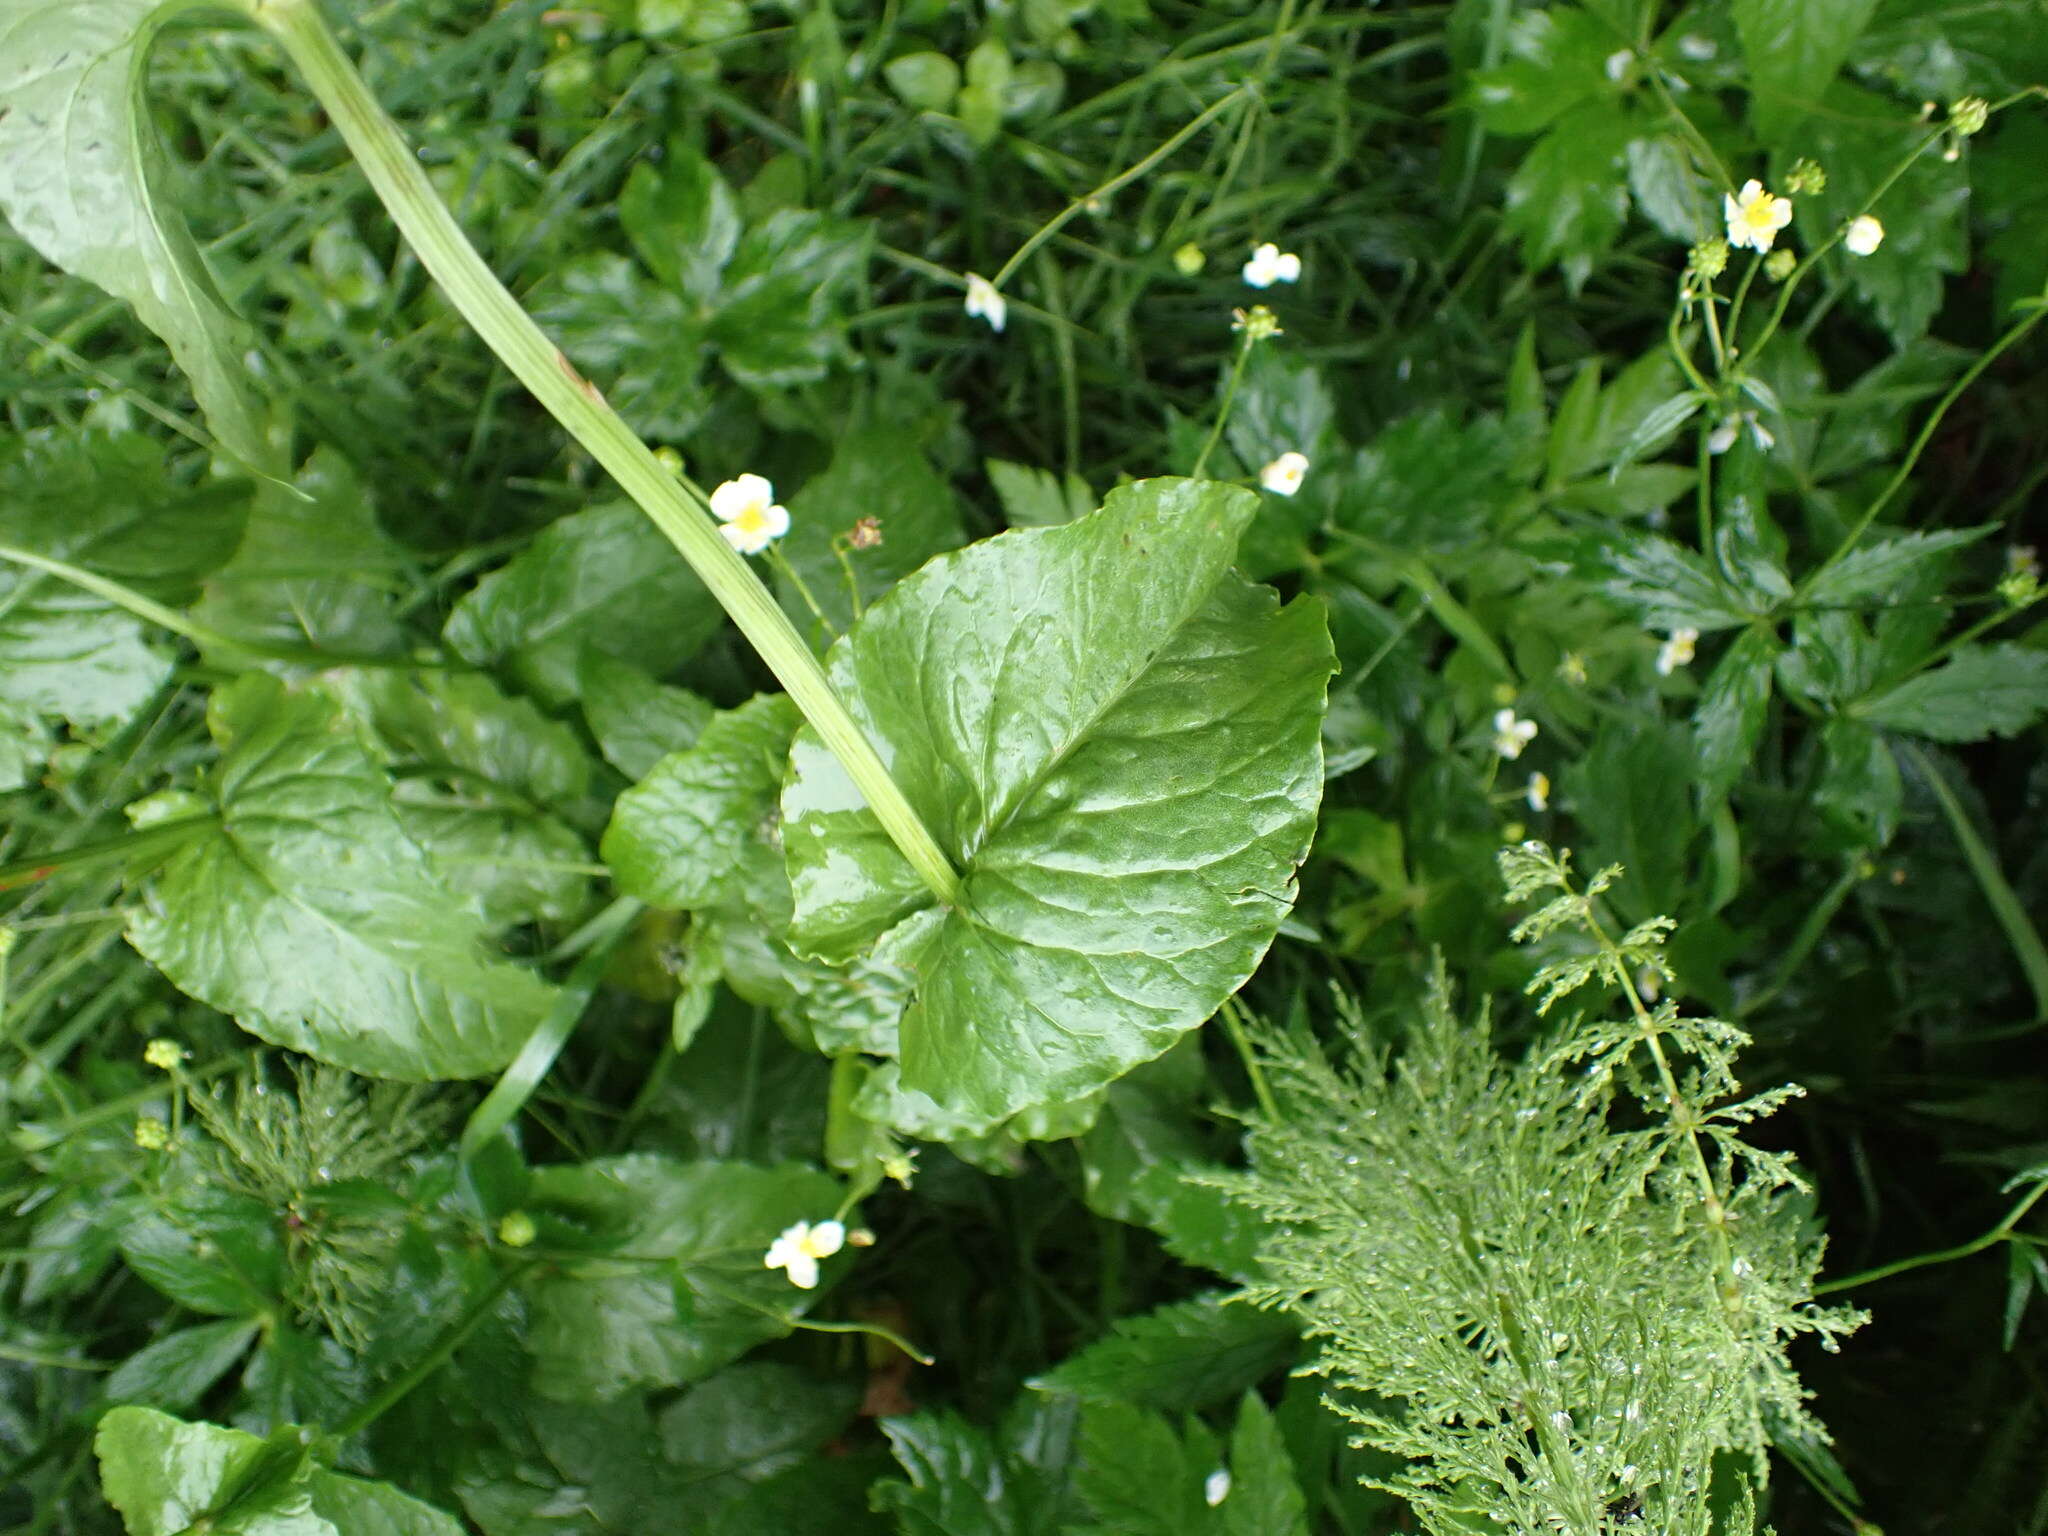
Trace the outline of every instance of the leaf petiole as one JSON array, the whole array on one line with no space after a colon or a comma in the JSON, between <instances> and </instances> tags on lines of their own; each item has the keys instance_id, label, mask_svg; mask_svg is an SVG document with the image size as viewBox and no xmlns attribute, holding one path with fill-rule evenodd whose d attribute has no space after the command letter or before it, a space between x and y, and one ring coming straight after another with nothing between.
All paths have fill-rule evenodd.
<instances>
[{"instance_id":1,"label":"leaf petiole","mask_svg":"<svg viewBox=\"0 0 2048 1536\"><path fill-rule=\"evenodd\" d=\"M903 856L943 906L959 906L963 894L960 878L843 703L812 653L759 577L719 535L703 492L665 467L544 333L490 270L455 221L394 123L384 112L326 25L314 0L241 0L246 13L277 40L300 70L413 252L471 326L537 400L611 475L675 546L786 689L793 702L839 761Z\"/></svg>"}]
</instances>

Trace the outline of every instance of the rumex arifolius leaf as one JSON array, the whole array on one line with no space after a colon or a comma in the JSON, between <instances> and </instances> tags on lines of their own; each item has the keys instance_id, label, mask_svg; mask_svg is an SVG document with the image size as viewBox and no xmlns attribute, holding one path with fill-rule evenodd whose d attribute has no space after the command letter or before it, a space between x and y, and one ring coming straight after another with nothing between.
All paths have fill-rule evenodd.
<instances>
[{"instance_id":1,"label":"rumex arifolius leaf","mask_svg":"<svg viewBox=\"0 0 2048 1536\"><path fill-rule=\"evenodd\" d=\"M133 305L139 319L166 342L221 444L248 464L263 468L273 461L241 354L241 327L220 298L190 232L160 191L164 157L142 99L147 51L163 22L198 6L198 0L5 0L0 5L0 206L13 228L48 260Z\"/></svg>"},{"instance_id":2,"label":"rumex arifolius leaf","mask_svg":"<svg viewBox=\"0 0 2048 1536\"><path fill-rule=\"evenodd\" d=\"M1087 1094L1197 1026L1251 973L1289 907L1321 792L1320 718L1333 657L1321 606L1279 601L1228 570L1256 499L1215 483L1160 479L1121 488L1092 516L1061 527L1014 531L936 560L894 588L831 653L827 668L903 790L964 878L965 901L938 909L829 753L808 731L798 733L783 799L785 848L795 896L792 944L826 959L877 951L918 974L918 995L902 1020L902 1083L952 1112L990 1123L1029 1105Z\"/></svg>"},{"instance_id":3,"label":"rumex arifolius leaf","mask_svg":"<svg viewBox=\"0 0 2048 1536\"><path fill-rule=\"evenodd\" d=\"M554 994L539 978L487 952L483 917L442 882L423 850L406 835L391 803L391 788L334 698L316 690L293 693L268 675L250 675L213 695L208 722L223 753L206 786L218 814L172 855L129 920L129 941L183 990L223 1011L262 1038L367 1075L404 1079L460 1078L500 1069L548 1010Z\"/></svg>"}]
</instances>

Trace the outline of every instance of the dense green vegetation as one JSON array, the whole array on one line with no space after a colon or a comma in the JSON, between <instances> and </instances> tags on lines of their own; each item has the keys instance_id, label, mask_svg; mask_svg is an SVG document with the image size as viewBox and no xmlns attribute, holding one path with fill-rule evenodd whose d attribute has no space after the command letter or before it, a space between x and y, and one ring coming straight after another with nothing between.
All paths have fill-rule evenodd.
<instances>
[{"instance_id":1,"label":"dense green vegetation","mask_svg":"<svg viewBox=\"0 0 2048 1536\"><path fill-rule=\"evenodd\" d=\"M1283 1533L2048 1531L2048 769L2048 643L2035 553L2048 494L2048 12L2039 0L1230 1L408 0L321 12L310 0L0 0L0 1532L1279 1536Z\"/></svg>"}]
</instances>

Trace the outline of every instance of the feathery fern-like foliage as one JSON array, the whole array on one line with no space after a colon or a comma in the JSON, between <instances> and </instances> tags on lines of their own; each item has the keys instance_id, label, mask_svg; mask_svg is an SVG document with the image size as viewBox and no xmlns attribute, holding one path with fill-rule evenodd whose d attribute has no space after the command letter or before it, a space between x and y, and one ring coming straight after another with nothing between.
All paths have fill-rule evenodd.
<instances>
[{"instance_id":1,"label":"feathery fern-like foliage","mask_svg":"<svg viewBox=\"0 0 2048 1536\"><path fill-rule=\"evenodd\" d=\"M1335 1063L1305 1034L1267 1029L1258 1043L1277 1109L1252 1124L1249 1169L1231 1187L1271 1222L1263 1258L1270 1280L1248 1298L1294 1310L1323 1343L1317 1369L1342 1391L1331 1405L1357 1425L1360 1442L1404 1459L1385 1487L1410 1501L1428 1532L1505 1531L1553 1536L1654 1531L1669 1536L1748 1531L1773 1431L1819 1435L1786 1352L1795 1336L1816 1332L1829 1348L1861 1318L1810 1305L1823 1245L1791 1161L1744 1144L1741 1129L1795 1090L1740 1099L1731 1058L1748 1038L1732 1025L1645 1001L1639 976L1662 975L1663 921L1610 938L1598 905L1613 870L1575 887L1565 857L1533 842L1504 852L1502 869L1514 898L1551 895L1517 936L1571 939L1577 948L1542 968L1531 986L1548 1008L1593 983L1626 1000L1625 1018L1582 1017L1514 1063L1495 1052L1485 1018L1460 1020L1442 978L1396 1056L1371 1040L1356 1005L1339 1000L1350 1059Z\"/></svg>"}]
</instances>

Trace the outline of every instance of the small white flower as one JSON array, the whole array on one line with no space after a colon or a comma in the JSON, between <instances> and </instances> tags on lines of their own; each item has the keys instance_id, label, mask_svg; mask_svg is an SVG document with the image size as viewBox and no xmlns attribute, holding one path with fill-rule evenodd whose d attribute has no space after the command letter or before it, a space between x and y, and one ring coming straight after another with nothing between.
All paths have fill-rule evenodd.
<instances>
[{"instance_id":1,"label":"small white flower","mask_svg":"<svg viewBox=\"0 0 2048 1536\"><path fill-rule=\"evenodd\" d=\"M1250 260L1245 263L1241 273L1246 284L1261 288L1270 287L1275 281L1292 283L1300 279L1301 263L1298 254L1282 253L1276 244L1265 243L1256 247Z\"/></svg>"},{"instance_id":2,"label":"small white flower","mask_svg":"<svg viewBox=\"0 0 2048 1536\"><path fill-rule=\"evenodd\" d=\"M1738 194L1723 196L1728 243L1735 248L1750 247L1760 252L1769 252L1778 232L1791 222L1793 215L1792 201L1767 192L1757 180L1751 179L1745 183Z\"/></svg>"},{"instance_id":3,"label":"small white flower","mask_svg":"<svg viewBox=\"0 0 2048 1536\"><path fill-rule=\"evenodd\" d=\"M721 523L720 533L735 550L744 555L758 554L790 529L790 514L786 508L775 503L772 485L765 477L749 473L723 483L712 492L709 499L711 510Z\"/></svg>"},{"instance_id":4,"label":"small white flower","mask_svg":"<svg viewBox=\"0 0 2048 1536\"><path fill-rule=\"evenodd\" d=\"M1681 56L1691 61L1702 62L1713 59L1717 53L1717 45L1709 38L1699 34L1689 33L1680 38L1677 46Z\"/></svg>"},{"instance_id":5,"label":"small white flower","mask_svg":"<svg viewBox=\"0 0 2048 1536\"><path fill-rule=\"evenodd\" d=\"M1682 627L1671 632L1660 648L1656 662L1656 669L1660 675L1667 676L1679 668L1689 665L1694 659L1699 630L1692 627Z\"/></svg>"},{"instance_id":6,"label":"small white flower","mask_svg":"<svg viewBox=\"0 0 2048 1536\"><path fill-rule=\"evenodd\" d=\"M1739 434L1740 421L1735 417L1729 417L1722 420L1708 436L1707 445L1710 454L1719 455L1728 451L1734 444Z\"/></svg>"},{"instance_id":7,"label":"small white flower","mask_svg":"<svg viewBox=\"0 0 2048 1536\"><path fill-rule=\"evenodd\" d=\"M1532 811L1540 813L1547 810L1551 788L1551 783L1546 775L1539 771L1531 772L1526 789L1526 801Z\"/></svg>"},{"instance_id":8,"label":"small white flower","mask_svg":"<svg viewBox=\"0 0 2048 1536\"><path fill-rule=\"evenodd\" d=\"M1775 446L1775 435L1763 425L1754 412L1746 412L1745 418L1757 447L1761 450L1768 451Z\"/></svg>"},{"instance_id":9,"label":"small white flower","mask_svg":"<svg viewBox=\"0 0 2048 1536\"><path fill-rule=\"evenodd\" d=\"M964 306L967 316L985 319L993 331L1000 333L1004 330L1007 313L1007 302L989 280L973 273L968 273Z\"/></svg>"},{"instance_id":10,"label":"small white flower","mask_svg":"<svg viewBox=\"0 0 2048 1536\"><path fill-rule=\"evenodd\" d=\"M1310 466L1308 458L1299 452L1289 451L1262 467L1259 476L1261 485L1267 490L1279 495L1291 497L1297 493Z\"/></svg>"},{"instance_id":11,"label":"small white flower","mask_svg":"<svg viewBox=\"0 0 2048 1536\"><path fill-rule=\"evenodd\" d=\"M764 1267L785 1269L792 1284L806 1290L815 1288L819 1279L818 1260L837 1254L846 1241L846 1232L842 1223L834 1219L813 1224L800 1222L785 1229L769 1247L764 1258Z\"/></svg>"},{"instance_id":12,"label":"small white flower","mask_svg":"<svg viewBox=\"0 0 2048 1536\"><path fill-rule=\"evenodd\" d=\"M1231 1491L1232 1479L1228 1469L1218 1468L1207 1476L1203 1485L1203 1494L1206 1506L1215 1507L1221 1504Z\"/></svg>"},{"instance_id":13,"label":"small white flower","mask_svg":"<svg viewBox=\"0 0 2048 1536\"><path fill-rule=\"evenodd\" d=\"M1632 49L1622 49L1610 54L1604 62L1604 71L1609 81L1619 83L1626 76L1635 57Z\"/></svg>"},{"instance_id":14,"label":"small white flower","mask_svg":"<svg viewBox=\"0 0 2048 1536\"><path fill-rule=\"evenodd\" d=\"M1844 234L1843 243L1852 254L1860 257L1869 256L1877 250L1884 238L1885 232L1881 222L1872 215L1862 215L1852 221Z\"/></svg>"},{"instance_id":15,"label":"small white flower","mask_svg":"<svg viewBox=\"0 0 2048 1536\"><path fill-rule=\"evenodd\" d=\"M1519 757L1524 748L1538 733L1539 727L1535 722L1518 718L1512 708L1502 708L1493 716L1494 746L1501 757L1511 760Z\"/></svg>"}]
</instances>

